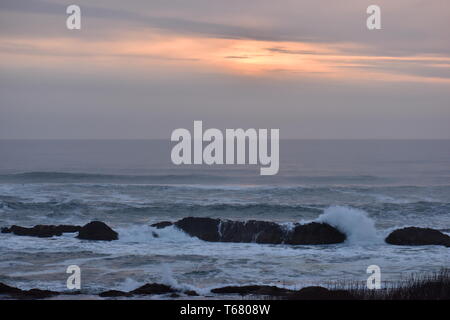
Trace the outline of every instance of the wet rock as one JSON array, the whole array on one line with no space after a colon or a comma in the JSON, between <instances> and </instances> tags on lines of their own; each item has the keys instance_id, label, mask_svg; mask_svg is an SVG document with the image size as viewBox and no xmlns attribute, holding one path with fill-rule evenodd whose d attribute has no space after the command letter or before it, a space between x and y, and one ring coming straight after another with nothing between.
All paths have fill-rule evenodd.
<instances>
[{"instance_id":1,"label":"wet rock","mask_svg":"<svg viewBox=\"0 0 450 320\"><path fill-rule=\"evenodd\" d=\"M82 227L81 226L67 225L58 225L57 228L63 233L73 233L78 232L80 231Z\"/></svg>"},{"instance_id":2,"label":"wet rock","mask_svg":"<svg viewBox=\"0 0 450 320\"><path fill-rule=\"evenodd\" d=\"M14 225L9 228L2 228L1 233L12 233L16 235L23 236L46 237L60 236L64 233L78 232L81 228L80 226L62 225L37 225L30 228Z\"/></svg>"},{"instance_id":3,"label":"wet rock","mask_svg":"<svg viewBox=\"0 0 450 320\"><path fill-rule=\"evenodd\" d=\"M117 290L110 290L103 292L98 295L101 297L131 297L132 295L131 293L127 292L125 292Z\"/></svg>"},{"instance_id":4,"label":"wet rock","mask_svg":"<svg viewBox=\"0 0 450 320\"><path fill-rule=\"evenodd\" d=\"M6 285L7 284L0 283L0 294L3 295L9 295L22 292L22 290L17 288Z\"/></svg>"},{"instance_id":5,"label":"wet rock","mask_svg":"<svg viewBox=\"0 0 450 320\"><path fill-rule=\"evenodd\" d=\"M81 239L90 240L99 240L110 241L118 239L118 233L116 232L104 223L99 221L92 221L81 228L77 237L77 238Z\"/></svg>"},{"instance_id":6,"label":"wet rock","mask_svg":"<svg viewBox=\"0 0 450 320\"><path fill-rule=\"evenodd\" d=\"M285 242L286 244L301 245L324 244L330 244L341 243L346 240L346 235L342 233L335 228L325 223L312 222L307 224L300 225L296 225L294 229L288 236Z\"/></svg>"},{"instance_id":7,"label":"wet rock","mask_svg":"<svg viewBox=\"0 0 450 320\"><path fill-rule=\"evenodd\" d=\"M184 295L185 294L188 296L199 296L199 295L196 291L192 290L186 290L188 291L184 291Z\"/></svg>"},{"instance_id":8,"label":"wet rock","mask_svg":"<svg viewBox=\"0 0 450 320\"><path fill-rule=\"evenodd\" d=\"M450 236L447 235L437 230L427 228L409 227L404 228L395 230L389 234L385 240L387 244L400 245L407 245L411 246L422 245L443 245L449 247L450 245Z\"/></svg>"},{"instance_id":9,"label":"wet rock","mask_svg":"<svg viewBox=\"0 0 450 320\"><path fill-rule=\"evenodd\" d=\"M17 299L41 299L53 297L59 295L60 293L58 292L46 290L36 289L24 290L6 285L7 284L0 283L0 295L6 295L12 298Z\"/></svg>"},{"instance_id":10,"label":"wet rock","mask_svg":"<svg viewBox=\"0 0 450 320\"><path fill-rule=\"evenodd\" d=\"M220 236L218 231L218 227L220 222L220 219L189 217L181 219L175 223L176 226L191 236L197 237L205 241L217 242L220 241Z\"/></svg>"},{"instance_id":11,"label":"wet rock","mask_svg":"<svg viewBox=\"0 0 450 320\"><path fill-rule=\"evenodd\" d=\"M340 243L346 240L346 236L335 228L327 224L314 222L302 225L297 225L292 229L288 229L276 223L272 222L251 220L249 221L235 221L195 217L188 217L175 222L175 226L187 233L188 235L196 237L205 241L216 242L249 242L271 244L279 244L283 243L297 245L302 244L306 245L313 244L327 244Z\"/></svg>"},{"instance_id":12,"label":"wet rock","mask_svg":"<svg viewBox=\"0 0 450 320\"><path fill-rule=\"evenodd\" d=\"M298 291L274 286L256 285L249 285L247 286L228 286L220 288L216 288L211 290L212 293L221 294L238 294L243 296L247 295L266 296L278 297L283 299L292 300L351 300L355 298L347 291L343 290L330 290L326 288L317 286L303 288Z\"/></svg>"},{"instance_id":13,"label":"wet rock","mask_svg":"<svg viewBox=\"0 0 450 320\"><path fill-rule=\"evenodd\" d=\"M225 220L219 222L219 231L218 229L220 241L227 242L250 242L272 244L280 244L285 240L286 233L279 224L271 222L251 220L246 222Z\"/></svg>"},{"instance_id":14,"label":"wet rock","mask_svg":"<svg viewBox=\"0 0 450 320\"><path fill-rule=\"evenodd\" d=\"M177 291L169 286L162 284L154 283L150 283L142 286L132 291L129 292L132 294L147 295L158 294L162 294L173 293Z\"/></svg>"},{"instance_id":15,"label":"wet rock","mask_svg":"<svg viewBox=\"0 0 450 320\"><path fill-rule=\"evenodd\" d=\"M157 223L151 224L151 227L156 227L154 228L160 229L168 227L172 225L173 225L173 223L168 221L161 221L163 222L159 222Z\"/></svg>"},{"instance_id":16,"label":"wet rock","mask_svg":"<svg viewBox=\"0 0 450 320\"><path fill-rule=\"evenodd\" d=\"M33 289L26 291L22 291L22 292L19 296L26 299L41 299L53 297L58 295L61 293L57 292L48 290L34 289Z\"/></svg>"}]
</instances>

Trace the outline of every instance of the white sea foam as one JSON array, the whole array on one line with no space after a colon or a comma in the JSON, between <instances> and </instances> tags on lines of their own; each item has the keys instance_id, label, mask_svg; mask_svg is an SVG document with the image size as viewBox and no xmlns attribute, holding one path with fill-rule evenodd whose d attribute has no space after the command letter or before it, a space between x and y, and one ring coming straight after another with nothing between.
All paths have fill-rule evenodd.
<instances>
[{"instance_id":1,"label":"white sea foam","mask_svg":"<svg viewBox=\"0 0 450 320\"><path fill-rule=\"evenodd\" d=\"M131 291L143 285L142 284L142 283L131 278L125 278L125 279L117 288L117 290L129 292L127 291Z\"/></svg>"},{"instance_id":2,"label":"white sea foam","mask_svg":"<svg viewBox=\"0 0 450 320\"><path fill-rule=\"evenodd\" d=\"M182 231L178 229L173 226L169 226L163 229L159 229L146 225L132 225L132 226L117 228L119 235L119 242L130 243L144 243L167 242L184 243L187 241L191 242L196 241L201 241L194 237L191 237Z\"/></svg>"},{"instance_id":3,"label":"white sea foam","mask_svg":"<svg viewBox=\"0 0 450 320\"><path fill-rule=\"evenodd\" d=\"M375 226L374 221L368 217L368 215L365 211L353 208L342 206L333 206L324 210L324 213L318 217L316 221L328 223L347 235L347 242L351 244L357 244L378 243L381 241L380 237L377 233Z\"/></svg>"}]
</instances>

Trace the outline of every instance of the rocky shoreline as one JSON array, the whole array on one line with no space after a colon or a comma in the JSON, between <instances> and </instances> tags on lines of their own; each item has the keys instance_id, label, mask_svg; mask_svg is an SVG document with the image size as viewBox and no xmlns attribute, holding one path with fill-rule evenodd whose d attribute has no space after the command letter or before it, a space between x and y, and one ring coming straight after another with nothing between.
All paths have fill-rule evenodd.
<instances>
[{"instance_id":1,"label":"rocky shoreline","mask_svg":"<svg viewBox=\"0 0 450 320\"><path fill-rule=\"evenodd\" d=\"M204 241L213 242L227 242L295 245L319 245L344 243L348 236L336 228L326 223L312 222L304 224L295 223L289 226L273 222L252 220L246 221L238 221L198 217L187 217L174 222L166 221L159 222L149 225L157 230L173 226L192 237L196 237ZM102 221L92 221L83 226L71 225L37 225L33 227L23 227L15 225L1 229L1 233L9 233L20 236L28 236L45 238L47 237L60 236L64 233L78 233L76 238L84 240L111 241L119 239L119 234ZM441 231L429 228L410 227L393 230L385 239L385 243L393 245L416 246L431 245L439 245L450 247L450 237ZM152 237L160 237L157 232L151 231Z\"/></svg>"},{"instance_id":2,"label":"rocky shoreline","mask_svg":"<svg viewBox=\"0 0 450 320\"><path fill-rule=\"evenodd\" d=\"M332 300L353 300L354 298L348 291L342 290L330 290L326 288L317 286L303 288L299 290L293 290L274 286L256 285L250 285L248 286L228 286L215 288L210 291L210 296L218 296L223 295L240 297L245 296L261 297L264 296L281 299ZM163 295L169 298L181 298L179 297L190 298L200 296L200 294L193 290L183 290L159 283L149 283L130 291L109 290L96 294L100 298L129 298L150 296ZM81 291L69 292L60 292L37 289L24 290L6 285L0 282L0 297L12 299L24 299L28 300L53 298L62 295L82 295Z\"/></svg>"},{"instance_id":3,"label":"rocky shoreline","mask_svg":"<svg viewBox=\"0 0 450 320\"><path fill-rule=\"evenodd\" d=\"M296 224L286 225L273 222L252 220L246 221L236 221L220 219L192 217L187 217L174 222L168 221L157 222L151 225L150 235L154 237L163 236L157 231L172 226L191 236L210 242L229 242L296 245L318 245L342 243L346 241L347 235L336 228L326 223L311 222L304 224ZM329 300L342 300L361 299L361 292L353 290L331 289L315 286L294 290L275 286L261 285L246 285L242 286L229 286L214 288L210 290L209 294L216 297L223 295L240 297L244 296L257 297L270 297L274 299ZM90 241L114 241L119 239L120 234L103 222L93 221L82 226L74 225L38 225L31 227L12 226L0 229L2 233L20 236L27 236L45 238L60 236L66 233L79 233L73 238ZM450 237L441 231L428 228L408 227L394 230L385 238L385 242L391 245L414 246L439 245L450 247ZM160 283L149 283L130 291L109 290L94 294L100 298L128 298L161 295L167 298L182 298L187 299L201 295L196 291L176 288ZM46 299L60 296L85 294L78 291L72 292L59 292L35 288L29 290L25 290L0 283L0 296L10 299ZM446 295L449 290L449 277L447 272L443 289Z\"/></svg>"},{"instance_id":4,"label":"rocky shoreline","mask_svg":"<svg viewBox=\"0 0 450 320\"><path fill-rule=\"evenodd\" d=\"M193 290L186 290L159 283L149 283L130 291L109 290L94 294L89 294L91 300L95 295L99 299L151 299L156 297L166 299L195 299L220 298L225 295L228 300L231 296L237 299L244 297L251 299L309 300L432 300L450 300L450 271L443 268L440 272L429 275L415 276L401 283L378 290L370 290L363 286L353 283L341 285L333 288L327 288L320 286L310 286L295 290L281 287L265 285L226 286L212 289L202 295ZM23 290L0 283L0 299L30 300L55 298L70 299L68 296L86 295L87 293L81 291L67 292L59 292L37 289Z\"/></svg>"},{"instance_id":5,"label":"rocky shoreline","mask_svg":"<svg viewBox=\"0 0 450 320\"><path fill-rule=\"evenodd\" d=\"M20 236L28 236L44 238L56 236L60 236L64 233L74 233L79 232L76 238L86 240L93 240L110 241L118 239L118 233L110 228L109 226L102 222L98 221L92 221L83 226L67 225L38 225L28 228L15 225L8 227L1 228L1 233L11 233Z\"/></svg>"}]
</instances>

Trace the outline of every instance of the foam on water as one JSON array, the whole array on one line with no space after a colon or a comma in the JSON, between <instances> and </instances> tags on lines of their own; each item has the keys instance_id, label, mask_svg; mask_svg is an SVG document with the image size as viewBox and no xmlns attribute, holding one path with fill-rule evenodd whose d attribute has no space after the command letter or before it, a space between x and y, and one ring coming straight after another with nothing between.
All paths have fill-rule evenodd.
<instances>
[{"instance_id":1,"label":"foam on water","mask_svg":"<svg viewBox=\"0 0 450 320\"><path fill-rule=\"evenodd\" d=\"M162 229L158 229L147 225L133 225L127 227L117 228L119 235L119 242L129 243L143 243L168 242L183 243L187 241L201 241L195 237L191 237L182 231L172 226L167 227ZM158 236L156 237L152 234L154 233Z\"/></svg>"}]
</instances>

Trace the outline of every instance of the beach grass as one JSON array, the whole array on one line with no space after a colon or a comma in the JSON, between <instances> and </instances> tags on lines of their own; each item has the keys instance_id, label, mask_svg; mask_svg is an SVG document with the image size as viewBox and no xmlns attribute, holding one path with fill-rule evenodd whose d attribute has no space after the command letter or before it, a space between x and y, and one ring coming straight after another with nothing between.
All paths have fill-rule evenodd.
<instances>
[{"instance_id":1,"label":"beach grass","mask_svg":"<svg viewBox=\"0 0 450 320\"><path fill-rule=\"evenodd\" d=\"M366 284L361 282L346 283L343 285L337 282L334 287L329 290L347 290L356 300L450 300L450 269L446 268L442 268L441 270L426 274L420 274L416 273L409 275L404 281L391 282L383 283L381 289L368 289Z\"/></svg>"}]
</instances>

